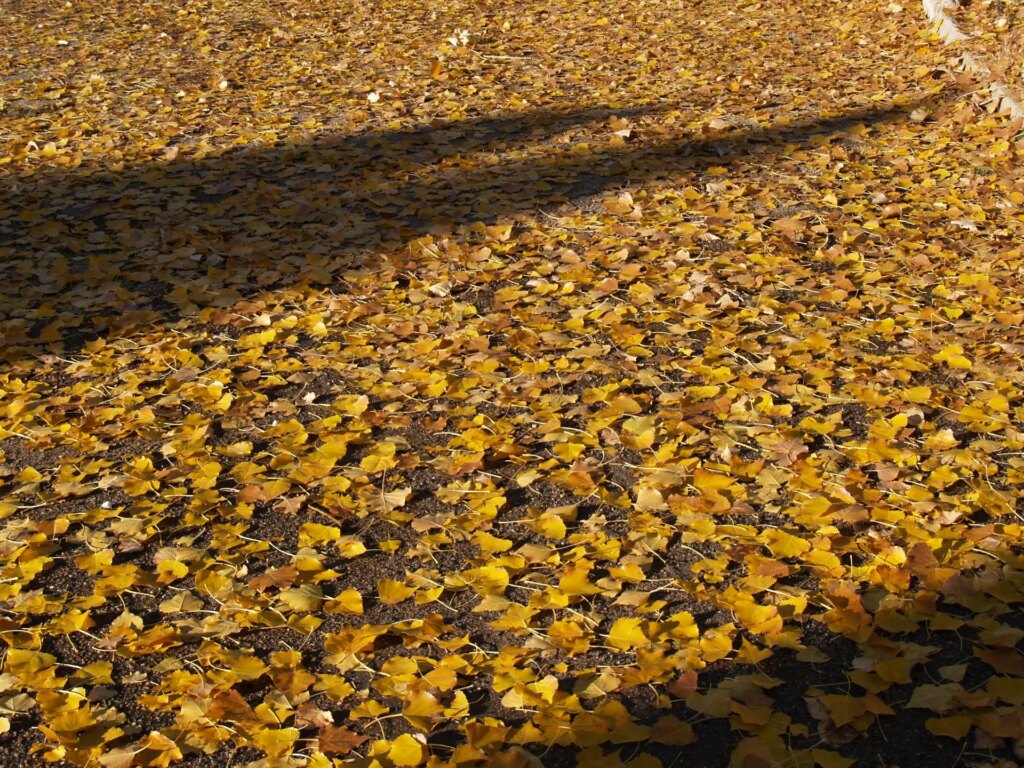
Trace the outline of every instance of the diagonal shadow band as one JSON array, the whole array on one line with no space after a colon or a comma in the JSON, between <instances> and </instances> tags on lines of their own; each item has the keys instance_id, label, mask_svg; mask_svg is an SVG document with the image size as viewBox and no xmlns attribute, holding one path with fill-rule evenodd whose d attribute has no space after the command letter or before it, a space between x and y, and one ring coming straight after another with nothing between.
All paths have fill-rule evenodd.
<instances>
[{"instance_id":1,"label":"diagonal shadow band","mask_svg":"<svg viewBox=\"0 0 1024 768\"><path fill-rule=\"evenodd\" d=\"M45 353L73 354L94 338L116 338L142 326L172 323L204 306L223 307L266 290L301 286L310 280L328 285L348 267L426 233L539 209L616 186L668 179L752 154L763 158L858 124L875 125L898 121L931 96L848 111L833 117L807 119L733 130L714 138L677 136L587 149L559 136L617 118L636 118L679 109L674 105L534 111L391 131L323 138L307 144L238 150L199 159L177 160L114 172L42 172L5 178L0 189L0 359L12 361Z\"/></svg>"}]
</instances>

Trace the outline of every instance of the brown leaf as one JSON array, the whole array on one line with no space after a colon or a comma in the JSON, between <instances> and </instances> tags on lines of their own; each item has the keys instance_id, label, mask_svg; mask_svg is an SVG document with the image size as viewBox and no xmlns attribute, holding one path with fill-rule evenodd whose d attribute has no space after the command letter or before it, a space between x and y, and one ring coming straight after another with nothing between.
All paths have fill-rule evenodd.
<instances>
[{"instance_id":1,"label":"brown leaf","mask_svg":"<svg viewBox=\"0 0 1024 768\"><path fill-rule=\"evenodd\" d=\"M729 127L729 123L725 120L719 117L716 117L706 123L703 130L706 134L719 133L725 130Z\"/></svg>"},{"instance_id":2,"label":"brown leaf","mask_svg":"<svg viewBox=\"0 0 1024 768\"><path fill-rule=\"evenodd\" d=\"M281 498L273 506L274 510L281 513L291 515L295 515L302 511L305 506L308 496L304 494L299 496Z\"/></svg>"},{"instance_id":3,"label":"brown leaf","mask_svg":"<svg viewBox=\"0 0 1024 768\"><path fill-rule=\"evenodd\" d=\"M296 712L295 717L295 726L301 729L305 728L322 729L332 726L334 721L332 714L328 711L323 710L318 707L311 701L307 701L300 706Z\"/></svg>"},{"instance_id":4,"label":"brown leaf","mask_svg":"<svg viewBox=\"0 0 1024 768\"><path fill-rule=\"evenodd\" d=\"M256 719L255 713L250 706L235 689L230 689L216 695L207 710L205 715L215 721L224 720L238 722L245 722Z\"/></svg>"},{"instance_id":5,"label":"brown leaf","mask_svg":"<svg viewBox=\"0 0 1024 768\"><path fill-rule=\"evenodd\" d=\"M249 581L249 586L258 591L263 592L271 588L280 589L285 589L291 587L300 574L295 566L291 565L285 565L280 568L268 571L262 574L252 577Z\"/></svg>"},{"instance_id":6,"label":"brown leaf","mask_svg":"<svg viewBox=\"0 0 1024 768\"><path fill-rule=\"evenodd\" d=\"M667 690L673 695L683 700L698 689L698 674L696 670L687 670L678 678L667 686Z\"/></svg>"},{"instance_id":7,"label":"brown leaf","mask_svg":"<svg viewBox=\"0 0 1024 768\"><path fill-rule=\"evenodd\" d=\"M322 727L319 733L319 745L320 751L327 755L346 755L367 741L368 737L356 733L344 727L336 727L332 725Z\"/></svg>"},{"instance_id":8,"label":"brown leaf","mask_svg":"<svg viewBox=\"0 0 1024 768\"><path fill-rule=\"evenodd\" d=\"M99 757L99 763L105 768L131 768L134 764L134 759L137 751L130 748L117 748L109 751Z\"/></svg>"}]
</instances>

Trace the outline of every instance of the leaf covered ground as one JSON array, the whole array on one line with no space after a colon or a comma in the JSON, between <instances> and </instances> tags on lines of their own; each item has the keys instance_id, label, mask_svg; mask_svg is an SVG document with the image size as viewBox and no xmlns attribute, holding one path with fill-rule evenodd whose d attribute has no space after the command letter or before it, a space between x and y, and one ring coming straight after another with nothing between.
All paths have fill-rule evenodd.
<instances>
[{"instance_id":1,"label":"leaf covered ground","mask_svg":"<svg viewBox=\"0 0 1024 768\"><path fill-rule=\"evenodd\" d=\"M951 7L948 11L958 28L967 38L956 43L956 50L979 57L991 72L991 77L1003 83L1011 97L1019 101L1024 93L1024 7L1018 2L1007 2L1003 0L981 0Z\"/></svg>"},{"instance_id":2,"label":"leaf covered ground","mask_svg":"<svg viewBox=\"0 0 1024 768\"><path fill-rule=\"evenodd\" d=\"M337 2L21 0L0 8L0 641L0 763L90 768L408 766L963 766L1015 765L1024 743L1022 577L1024 191L1014 126L979 110L919 13L876 2L673 0Z\"/></svg>"}]
</instances>

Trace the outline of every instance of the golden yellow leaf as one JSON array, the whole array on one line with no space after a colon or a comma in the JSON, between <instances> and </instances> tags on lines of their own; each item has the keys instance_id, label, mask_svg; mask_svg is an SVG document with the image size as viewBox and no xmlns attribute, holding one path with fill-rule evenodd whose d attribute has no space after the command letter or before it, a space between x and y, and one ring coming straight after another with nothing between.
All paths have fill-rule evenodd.
<instances>
[{"instance_id":1,"label":"golden yellow leaf","mask_svg":"<svg viewBox=\"0 0 1024 768\"><path fill-rule=\"evenodd\" d=\"M427 753L424 744L411 735L403 734L392 742L387 756L395 766L418 766L426 761Z\"/></svg>"},{"instance_id":2,"label":"golden yellow leaf","mask_svg":"<svg viewBox=\"0 0 1024 768\"><path fill-rule=\"evenodd\" d=\"M386 471L393 468L397 465L395 458L397 446L394 442L385 441L376 444L368 455L361 460L360 464L360 468L372 474Z\"/></svg>"},{"instance_id":3,"label":"golden yellow leaf","mask_svg":"<svg viewBox=\"0 0 1024 768\"><path fill-rule=\"evenodd\" d=\"M647 645L649 641L641 628L642 619L620 618L614 622L607 636L607 645L620 650L629 650Z\"/></svg>"},{"instance_id":4,"label":"golden yellow leaf","mask_svg":"<svg viewBox=\"0 0 1024 768\"><path fill-rule=\"evenodd\" d=\"M388 579L382 579L378 581L378 593L381 603L385 605L393 605L401 602L412 596L416 589L396 580Z\"/></svg>"}]
</instances>

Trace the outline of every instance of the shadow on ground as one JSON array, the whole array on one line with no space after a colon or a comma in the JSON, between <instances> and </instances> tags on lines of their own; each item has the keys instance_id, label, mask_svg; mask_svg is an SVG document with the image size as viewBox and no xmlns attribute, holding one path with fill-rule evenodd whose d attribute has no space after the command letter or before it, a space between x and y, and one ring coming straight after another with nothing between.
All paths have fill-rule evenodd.
<instances>
[{"instance_id":1,"label":"shadow on ground","mask_svg":"<svg viewBox=\"0 0 1024 768\"><path fill-rule=\"evenodd\" d=\"M0 359L11 361L43 353L74 354L95 338L113 339L147 325L172 323L204 307L224 307L265 290L332 284L347 267L360 265L425 233L451 231L475 221L489 222L601 193L613 187L670 178L748 155L768 156L856 124L874 125L902 119L918 103L890 103L829 118L731 130L716 138L642 140L613 147L607 142L583 153L565 135L585 128L609 138L611 117L634 119L670 110L668 106L534 111L400 130L325 137L308 144L231 151L217 156L140 166L117 172L62 172L47 170L3 179L0 191Z\"/></svg>"}]
</instances>

